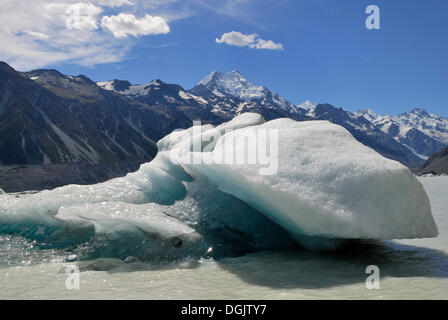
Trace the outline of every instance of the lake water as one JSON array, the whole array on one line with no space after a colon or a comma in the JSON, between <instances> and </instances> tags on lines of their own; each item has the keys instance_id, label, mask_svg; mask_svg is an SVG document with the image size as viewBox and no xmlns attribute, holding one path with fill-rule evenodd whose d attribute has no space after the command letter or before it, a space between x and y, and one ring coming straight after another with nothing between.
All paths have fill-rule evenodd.
<instances>
[{"instance_id":1,"label":"lake water","mask_svg":"<svg viewBox=\"0 0 448 320\"><path fill-rule=\"evenodd\" d=\"M160 267L130 261L126 262L110 259L80 262L75 265L82 271L79 275L79 290L68 290L66 286L68 264L54 253L23 249L24 243L17 239L0 237L0 288L0 299L448 299L448 177L419 177L430 198L433 212L440 234L438 238L429 239L355 243L341 252L324 254L296 251L261 252L236 258L230 258L217 261L191 261ZM380 289L367 289L365 283L368 276L365 272L368 265L377 265L380 271Z\"/></svg>"}]
</instances>

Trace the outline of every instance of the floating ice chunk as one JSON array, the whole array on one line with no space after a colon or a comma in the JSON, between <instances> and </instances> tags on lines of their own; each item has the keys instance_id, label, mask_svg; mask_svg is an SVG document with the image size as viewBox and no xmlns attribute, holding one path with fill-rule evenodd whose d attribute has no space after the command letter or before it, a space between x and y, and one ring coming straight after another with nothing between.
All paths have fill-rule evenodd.
<instances>
[{"instance_id":1,"label":"floating ice chunk","mask_svg":"<svg viewBox=\"0 0 448 320\"><path fill-rule=\"evenodd\" d=\"M259 126L238 130L221 137L212 153L204 153L202 163L185 165L193 172L199 172L205 175L223 191L231 194L249 204L291 232L300 241L303 235L330 238L345 238L388 239L430 237L438 235L437 228L431 213L429 200L421 184L407 168L395 161L387 159L355 140L346 129L326 121L297 122L289 119L278 119ZM244 134L248 130L278 130L279 137L278 154L278 173L271 175L259 175L259 164L237 164L213 163L214 153L244 152L249 154L253 151L246 140L234 139ZM237 141L237 146L225 142L232 139Z\"/></svg>"}]
</instances>

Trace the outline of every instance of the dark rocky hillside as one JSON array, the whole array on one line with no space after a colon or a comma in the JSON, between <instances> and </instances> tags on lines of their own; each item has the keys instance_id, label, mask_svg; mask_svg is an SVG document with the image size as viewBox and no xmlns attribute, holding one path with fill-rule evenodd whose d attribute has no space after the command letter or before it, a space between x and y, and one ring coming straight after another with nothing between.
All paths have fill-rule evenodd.
<instances>
[{"instance_id":1,"label":"dark rocky hillside","mask_svg":"<svg viewBox=\"0 0 448 320\"><path fill-rule=\"evenodd\" d=\"M426 174L433 174L435 175L448 174L448 147L431 156L420 170L416 172L421 175Z\"/></svg>"}]
</instances>

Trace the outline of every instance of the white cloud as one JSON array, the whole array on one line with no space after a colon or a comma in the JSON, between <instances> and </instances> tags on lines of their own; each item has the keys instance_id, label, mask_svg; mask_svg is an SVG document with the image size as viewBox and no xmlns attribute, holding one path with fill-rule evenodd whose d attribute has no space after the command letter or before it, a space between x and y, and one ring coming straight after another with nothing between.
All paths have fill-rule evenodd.
<instances>
[{"instance_id":1,"label":"white cloud","mask_svg":"<svg viewBox=\"0 0 448 320\"><path fill-rule=\"evenodd\" d=\"M276 50L282 50L284 49L282 44L280 43L275 43L271 40L266 40L268 41L261 39L257 39L256 43L255 44L255 48L257 49Z\"/></svg>"},{"instance_id":2,"label":"white cloud","mask_svg":"<svg viewBox=\"0 0 448 320\"><path fill-rule=\"evenodd\" d=\"M121 7L126 5L127 6L133 5L134 4L130 1L128 0L96 0L96 3L102 6L107 7Z\"/></svg>"},{"instance_id":3,"label":"white cloud","mask_svg":"<svg viewBox=\"0 0 448 320\"><path fill-rule=\"evenodd\" d=\"M72 63L87 66L120 61L124 59L134 44L134 41L116 37L111 33L101 27L101 17L107 12L121 11L123 6L132 11L147 12L144 5L150 0L24 0L1 0L0 21L0 60L4 60L18 70L26 70L53 65L57 63ZM142 19L134 19L134 25L119 24L124 30L115 30L115 36L165 33L170 30L166 23L155 17L150 18L146 17Z\"/></svg>"},{"instance_id":4,"label":"white cloud","mask_svg":"<svg viewBox=\"0 0 448 320\"><path fill-rule=\"evenodd\" d=\"M27 31L26 33L35 38L41 40L46 40L50 37L47 35L39 32Z\"/></svg>"},{"instance_id":5,"label":"white cloud","mask_svg":"<svg viewBox=\"0 0 448 320\"><path fill-rule=\"evenodd\" d=\"M169 24L173 21L190 17L195 14L215 12L234 18L234 13L247 14L249 0L64 0L1 0L0 19L0 59L9 63L18 70L26 70L53 65L57 63L70 63L88 66L111 62L117 62L125 58L136 42L133 37L148 35L165 34L171 31ZM255 36L252 40L249 34L249 41L247 46L262 49L275 49L277 44L268 41L264 43ZM222 14L220 8L226 9Z\"/></svg>"},{"instance_id":6,"label":"white cloud","mask_svg":"<svg viewBox=\"0 0 448 320\"><path fill-rule=\"evenodd\" d=\"M220 39L216 39L217 44L218 43L225 43L229 45L238 46L242 47L245 46L249 46L255 42L255 38L257 37L257 34L252 34L246 35L242 33L234 31L230 31L232 32L225 33L222 35Z\"/></svg>"},{"instance_id":7,"label":"white cloud","mask_svg":"<svg viewBox=\"0 0 448 320\"><path fill-rule=\"evenodd\" d=\"M155 16L147 15L140 19L137 19L133 14L128 14L120 13L119 15L113 16L103 16L101 24L103 28L109 31L117 38L123 38L127 37L131 35L135 37L143 35L150 35L165 34L170 32L170 28L164 19L160 17Z\"/></svg>"},{"instance_id":8,"label":"white cloud","mask_svg":"<svg viewBox=\"0 0 448 320\"><path fill-rule=\"evenodd\" d=\"M98 29L97 21L99 16L103 11L103 9L94 5L90 3L79 2L79 3L72 4L65 7L65 16L66 26L68 29L85 30L94 30Z\"/></svg>"},{"instance_id":9,"label":"white cloud","mask_svg":"<svg viewBox=\"0 0 448 320\"><path fill-rule=\"evenodd\" d=\"M220 39L217 38L215 41L220 44L224 43L228 45L242 47L246 46L250 48L256 49L275 50L283 50L283 45L280 43L276 43L271 40L265 40L258 38L258 34L244 34L240 32L236 31L231 31L222 35Z\"/></svg>"}]
</instances>

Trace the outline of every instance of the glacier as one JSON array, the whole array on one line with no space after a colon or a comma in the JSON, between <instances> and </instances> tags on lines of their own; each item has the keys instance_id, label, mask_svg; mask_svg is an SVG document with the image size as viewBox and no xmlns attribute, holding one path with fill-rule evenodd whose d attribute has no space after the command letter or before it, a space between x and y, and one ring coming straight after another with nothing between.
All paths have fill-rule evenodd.
<instances>
[{"instance_id":1,"label":"glacier","mask_svg":"<svg viewBox=\"0 0 448 320\"><path fill-rule=\"evenodd\" d=\"M219 126L197 125L187 130L175 131L158 142L159 152L153 161L142 165L138 171L103 183L88 186L72 185L36 193L0 194L0 234L19 236L33 242L37 248L65 250L78 259L109 257L124 259L131 257L147 261L162 262L186 258L226 257L262 250L299 247L319 251L335 250L352 239L394 239L436 237L438 233L428 198L421 184L409 170L398 162L387 159L359 142L344 128L326 121L297 122L290 119L279 119L267 122L259 114L245 113ZM275 172L265 172L268 164L260 160L250 138L255 133L257 147L270 144L270 155L276 158ZM234 162L216 161L228 155L244 155L246 161Z\"/></svg>"}]
</instances>

